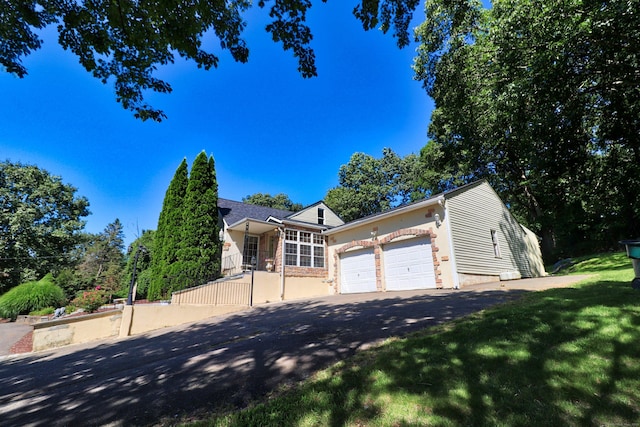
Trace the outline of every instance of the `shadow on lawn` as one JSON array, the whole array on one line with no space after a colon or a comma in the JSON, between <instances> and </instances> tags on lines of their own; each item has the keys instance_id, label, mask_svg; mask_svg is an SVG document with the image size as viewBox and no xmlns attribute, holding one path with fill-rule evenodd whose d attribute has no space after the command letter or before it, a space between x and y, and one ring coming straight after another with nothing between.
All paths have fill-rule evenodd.
<instances>
[{"instance_id":1,"label":"shadow on lawn","mask_svg":"<svg viewBox=\"0 0 640 427\"><path fill-rule=\"evenodd\" d=\"M184 328L104 343L88 349L67 348L61 351L37 353L3 360L0 364L0 412L3 426L34 425L147 425L182 414L226 408L241 408L283 386L309 377L313 372L353 355L357 350L386 338L411 332L475 312L488 306L522 296L524 292L489 292L440 291L415 295L391 294L371 294L365 302L362 297L331 299L259 306L249 311L194 324ZM344 416L335 414L336 421ZM356 395L354 405L360 404Z\"/></svg>"},{"instance_id":2,"label":"shadow on lawn","mask_svg":"<svg viewBox=\"0 0 640 427\"><path fill-rule=\"evenodd\" d=\"M373 422L386 425L379 417L391 394L406 405L393 420L393 425L543 425L547 426L625 424L637 423L640 418L640 355L638 344L640 340L640 295L622 282L602 282L596 286L549 290L533 296L530 303L524 307L508 304L437 334L417 333L404 342L392 343L377 355L362 353L327 377L305 385L301 396L286 396L280 406L269 405L237 420L234 426L261 425L271 418L288 425L297 424L309 414L326 412L327 425L338 426L348 423L363 425Z\"/></svg>"},{"instance_id":3,"label":"shadow on lawn","mask_svg":"<svg viewBox=\"0 0 640 427\"><path fill-rule=\"evenodd\" d=\"M339 360L343 360L372 343L388 337L415 332L525 295L525 291L443 292L407 297L372 295L370 301L334 303L324 300L262 306L246 312L195 324L189 328L127 339L67 354L36 354L0 362L0 411L3 425L150 425L161 419L166 423L182 414L240 408ZM549 290L533 297L540 300L522 311L509 304L486 316L478 315L475 322L437 334L412 336L408 348L392 342L376 362L373 352L361 352L335 374L304 384L302 399L288 394L240 420L234 425L295 425L310 414L326 412L327 425L339 426L354 418L365 424L379 417L384 408L377 399L383 392L400 390L416 398L417 411L426 411L456 424L489 425L496 419L517 424L543 425L589 424L611 410L625 422L638 417L638 408L621 400L620 380L638 376L638 312L624 307L633 298L616 283L605 283L598 288L611 294L606 300L626 319L619 332L630 339L613 338L600 343L608 357L600 384L582 384L575 377L588 356L572 349L568 343L584 340L589 344L594 331L613 326L597 315L598 294L590 288ZM581 413L570 419L562 400L568 397L580 402ZM383 371L387 378L382 387L372 380ZM522 347L514 351L508 341L521 342ZM428 396L430 405L420 406ZM399 425L412 425L408 418Z\"/></svg>"}]
</instances>

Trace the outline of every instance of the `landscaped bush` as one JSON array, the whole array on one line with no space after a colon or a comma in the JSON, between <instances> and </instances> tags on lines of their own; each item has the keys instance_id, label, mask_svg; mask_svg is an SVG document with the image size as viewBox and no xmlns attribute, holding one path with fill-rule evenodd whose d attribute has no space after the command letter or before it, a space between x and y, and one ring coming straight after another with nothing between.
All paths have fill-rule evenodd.
<instances>
[{"instance_id":1,"label":"landscaped bush","mask_svg":"<svg viewBox=\"0 0 640 427\"><path fill-rule=\"evenodd\" d=\"M92 290L83 291L70 303L75 306L82 308L86 311L91 313L97 311L103 304L107 302L107 296L105 292L99 288Z\"/></svg>"},{"instance_id":2,"label":"landscaped bush","mask_svg":"<svg viewBox=\"0 0 640 427\"><path fill-rule=\"evenodd\" d=\"M58 286L54 284L54 280L52 274L48 274L39 281L28 282L13 288L0 297L0 317L7 318L14 320L18 315L25 314L53 306L57 307L62 305L66 302L63 290Z\"/></svg>"}]
</instances>

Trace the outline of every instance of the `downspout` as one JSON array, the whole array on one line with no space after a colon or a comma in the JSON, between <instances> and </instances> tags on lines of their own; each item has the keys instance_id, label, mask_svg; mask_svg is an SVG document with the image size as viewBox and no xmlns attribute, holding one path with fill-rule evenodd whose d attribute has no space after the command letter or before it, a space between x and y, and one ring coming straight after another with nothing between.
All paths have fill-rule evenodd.
<instances>
[{"instance_id":1,"label":"downspout","mask_svg":"<svg viewBox=\"0 0 640 427\"><path fill-rule=\"evenodd\" d=\"M455 249L453 243L451 224L448 211L446 205L446 199L442 200L439 203L443 209L444 218L446 222L448 239L450 251L450 260L451 270L453 281L453 289L459 289L460 287L459 277L457 272L457 268L455 254Z\"/></svg>"},{"instance_id":2,"label":"downspout","mask_svg":"<svg viewBox=\"0 0 640 427\"><path fill-rule=\"evenodd\" d=\"M280 300L283 301L284 299L285 275L285 239L286 235L285 228L279 229L279 236L281 239L281 270L280 275L281 273L280 282L281 280L280 287Z\"/></svg>"}]
</instances>

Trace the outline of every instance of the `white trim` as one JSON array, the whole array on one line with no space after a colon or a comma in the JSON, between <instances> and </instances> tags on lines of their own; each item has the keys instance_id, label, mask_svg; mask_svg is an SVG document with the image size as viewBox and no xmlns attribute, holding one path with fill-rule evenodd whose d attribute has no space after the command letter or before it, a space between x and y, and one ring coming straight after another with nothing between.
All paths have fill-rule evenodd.
<instances>
[{"instance_id":1,"label":"white trim","mask_svg":"<svg viewBox=\"0 0 640 427\"><path fill-rule=\"evenodd\" d=\"M459 277L457 271L457 267L455 255L455 249L453 243L451 224L449 216L449 212L446 205L446 201L441 204L444 211L443 213L447 228L447 234L449 245L449 257L451 269L453 284L453 289L460 289L460 282Z\"/></svg>"}]
</instances>

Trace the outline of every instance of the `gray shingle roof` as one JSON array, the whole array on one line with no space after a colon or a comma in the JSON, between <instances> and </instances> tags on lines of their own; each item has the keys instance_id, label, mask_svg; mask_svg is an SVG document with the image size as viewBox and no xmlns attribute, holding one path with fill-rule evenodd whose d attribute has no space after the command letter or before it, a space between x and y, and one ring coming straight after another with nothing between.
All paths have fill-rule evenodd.
<instances>
[{"instance_id":1,"label":"gray shingle roof","mask_svg":"<svg viewBox=\"0 0 640 427\"><path fill-rule=\"evenodd\" d=\"M221 215L229 226L246 218L262 221L266 221L270 216L280 220L284 219L294 212L255 205L219 198L218 201L218 208Z\"/></svg>"}]
</instances>

